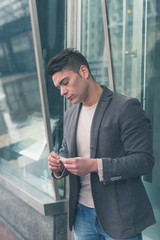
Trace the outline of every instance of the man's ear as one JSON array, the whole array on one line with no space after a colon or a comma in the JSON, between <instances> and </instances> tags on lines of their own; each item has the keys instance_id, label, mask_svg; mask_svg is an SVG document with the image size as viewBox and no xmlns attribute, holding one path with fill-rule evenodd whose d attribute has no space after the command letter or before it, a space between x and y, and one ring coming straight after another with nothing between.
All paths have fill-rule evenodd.
<instances>
[{"instance_id":1,"label":"man's ear","mask_svg":"<svg viewBox=\"0 0 160 240\"><path fill-rule=\"evenodd\" d=\"M80 70L79 68L79 73L81 77L83 77L87 79L89 78L89 72L88 68L84 65L81 65Z\"/></svg>"}]
</instances>

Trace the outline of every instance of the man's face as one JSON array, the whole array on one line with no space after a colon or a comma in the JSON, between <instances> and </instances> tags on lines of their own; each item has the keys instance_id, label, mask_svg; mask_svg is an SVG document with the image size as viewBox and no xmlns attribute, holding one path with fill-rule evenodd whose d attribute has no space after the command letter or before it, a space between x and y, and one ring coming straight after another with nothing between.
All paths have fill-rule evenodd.
<instances>
[{"instance_id":1,"label":"man's face","mask_svg":"<svg viewBox=\"0 0 160 240\"><path fill-rule=\"evenodd\" d=\"M52 77L54 84L60 91L61 95L66 97L66 99L71 100L73 104L79 103L82 102L83 104L87 101L88 93L89 82L88 79L88 70L85 66L81 66L79 73L79 74L76 73L71 70L64 70L60 72L55 73ZM87 70L87 74L86 72Z\"/></svg>"}]
</instances>

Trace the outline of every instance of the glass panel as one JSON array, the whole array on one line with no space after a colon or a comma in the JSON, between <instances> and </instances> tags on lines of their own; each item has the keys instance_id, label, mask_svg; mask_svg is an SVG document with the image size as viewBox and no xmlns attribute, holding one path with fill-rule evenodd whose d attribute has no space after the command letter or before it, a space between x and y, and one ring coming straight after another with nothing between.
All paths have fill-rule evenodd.
<instances>
[{"instance_id":1,"label":"glass panel","mask_svg":"<svg viewBox=\"0 0 160 240\"><path fill-rule=\"evenodd\" d=\"M141 99L142 72L142 37L143 33L142 31L143 5L143 1L134 0L126 0L116 1L106 0L109 25L110 40L111 46L112 57L113 67L113 73L115 82L116 90L117 91L129 96L138 97L136 98Z\"/></svg>"},{"instance_id":2,"label":"glass panel","mask_svg":"<svg viewBox=\"0 0 160 240\"><path fill-rule=\"evenodd\" d=\"M160 11L160 4L158 0L150 1L139 1L127 0L116 1L106 0L109 19L109 26L112 57L114 75L114 79L117 91L126 95L139 98L151 121L153 134L153 141L154 153L156 160L156 165L153 170L153 174L144 178L160 185L160 179L159 175L160 171L160 150L159 146L160 136L160 132L159 121L160 117L159 102L160 101L159 94L159 80L160 74L159 67L160 45L160 36L159 32L160 20L159 9ZM118 77L122 75L122 78Z\"/></svg>"},{"instance_id":3,"label":"glass panel","mask_svg":"<svg viewBox=\"0 0 160 240\"><path fill-rule=\"evenodd\" d=\"M107 9L108 25L110 40L111 56L112 60L113 76L115 88L116 91L120 92L122 89L122 45L123 25L123 2L122 0L118 1L112 0L114 1L108 0L106 2Z\"/></svg>"},{"instance_id":4,"label":"glass panel","mask_svg":"<svg viewBox=\"0 0 160 240\"><path fill-rule=\"evenodd\" d=\"M151 174L144 177L146 189L149 195L154 211L157 223L144 231L143 235L144 239L159 239L160 233L160 205L158 201L160 196L160 130L160 126L159 122L160 118L160 110L159 106L160 100L160 69L159 65L160 59L160 0L119 0L121 1L113 0L106 0L108 13L109 27L110 38L113 68L113 72L116 89L116 91L126 95L139 98L145 110L151 121L153 141L153 148L155 159L155 165Z\"/></svg>"},{"instance_id":5,"label":"glass panel","mask_svg":"<svg viewBox=\"0 0 160 240\"><path fill-rule=\"evenodd\" d=\"M28 0L4 0L0 2L0 62L1 66L0 71L0 157L1 155L0 167L13 174L34 186L40 190L52 196L53 196L52 184L50 182L47 158L48 154L47 150L43 119L42 116L40 99L35 60L29 11Z\"/></svg>"},{"instance_id":6,"label":"glass panel","mask_svg":"<svg viewBox=\"0 0 160 240\"><path fill-rule=\"evenodd\" d=\"M109 85L108 78L107 61L106 57L106 53L104 37L103 23L102 14L101 1L97 0L87 0L89 1L82 0L81 11L81 25L78 30L81 31L81 42L80 51L85 55L88 60L92 74L98 83L102 84Z\"/></svg>"},{"instance_id":7,"label":"glass panel","mask_svg":"<svg viewBox=\"0 0 160 240\"><path fill-rule=\"evenodd\" d=\"M155 160L155 166L152 173L152 176L148 176L146 179L160 186L160 123L159 125L160 117L160 109L159 105L160 101L160 69L159 65L160 61L160 30L159 32L160 26L160 3L158 0L148 1L147 9L147 13L146 44L146 70L145 75L146 73L145 92L145 107L151 121L153 134L153 144Z\"/></svg>"},{"instance_id":8,"label":"glass panel","mask_svg":"<svg viewBox=\"0 0 160 240\"><path fill-rule=\"evenodd\" d=\"M53 0L46 1L40 0L36 0L37 8L39 25L41 42L42 47L43 59L44 64L46 81L48 98L50 115L50 119L52 131L53 141L53 150L58 153L59 149L61 145L63 134L63 125L64 103L64 99L60 96L59 91L55 88L51 78L46 71L48 62L51 58L66 47L66 38L65 34L66 30L65 21L66 16L65 13L65 1ZM65 179L58 180L59 186L59 192L61 197L65 197Z\"/></svg>"}]
</instances>

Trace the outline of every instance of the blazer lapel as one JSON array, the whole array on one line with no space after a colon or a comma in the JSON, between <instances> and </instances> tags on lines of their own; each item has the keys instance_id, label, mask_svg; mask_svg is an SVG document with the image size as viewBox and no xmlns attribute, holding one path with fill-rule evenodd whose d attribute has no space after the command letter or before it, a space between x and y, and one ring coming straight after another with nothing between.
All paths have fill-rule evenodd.
<instances>
[{"instance_id":1,"label":"blazer lapel","mask_svg":"<svg viewBox=\"0 0 160 240\"><path fill-rule=\"evenodd\" d=\"M77 104L76 109L75 107L74 115L72 119L70 137L69 152L69 156L74 157L76 157L77 153L76 138L77 125L78 123L79 115L82 105L83 104Z\"/></svg>"},{"instance_id":2,"label":"blazer lapel","mask_svg":"<svg viewBox=\"0 0 160 240\"><path fill-rule=\"evenodd\" d=\"M109 103L112 95L113 93L107 87L103 86L103 92L97 106L93 119L91 129L91 133L90 150L90 157L93 158L96 156L97 141L98 137L98 133L101 122L102 119L105 111L108 106Z\"/></svg>"}]
</instances>

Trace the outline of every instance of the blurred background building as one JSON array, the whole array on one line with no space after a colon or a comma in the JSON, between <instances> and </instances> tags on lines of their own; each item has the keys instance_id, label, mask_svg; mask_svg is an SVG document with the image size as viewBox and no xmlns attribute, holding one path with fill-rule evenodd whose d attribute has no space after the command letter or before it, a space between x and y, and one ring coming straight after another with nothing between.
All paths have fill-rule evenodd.
<instances>
[{"instance_id":1,"label":"blurred background building","mask_svg":"<svg viewBox=\"0 0 160 240\"><path fill-rule=\"evenodd\" d=\"M144 240L159 240L160 232L160 110L160 66L160 0L154 0L31 0L2 0L0 4L0 223L18 239L34 240L38 239L49 240L70 240L74 238L68 230L68 178L53 182L48 167L48 154L53 149L58 153L63 135L63 114L71 105L60 96L59 92L54 86L46 71L47 62L57 53L67 47L75 47L85 55L89 62L93 76L100 84L104 84L114 91L130 96L138 98L151 121L154 154L156 162L151 174L143 177L145 187L153 206L157 223L143 232Z\"/></svg>"}]
</instances>

